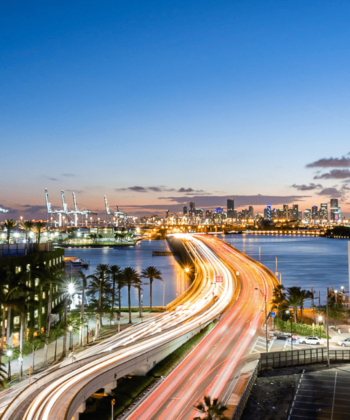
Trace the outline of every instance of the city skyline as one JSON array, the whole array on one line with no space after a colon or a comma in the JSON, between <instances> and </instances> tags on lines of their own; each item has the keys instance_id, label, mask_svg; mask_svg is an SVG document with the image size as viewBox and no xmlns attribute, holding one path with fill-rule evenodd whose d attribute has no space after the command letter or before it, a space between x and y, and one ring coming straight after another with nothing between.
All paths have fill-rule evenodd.
<instances>
[{"instance_id":1,"label":"city skyline","mask_svg":"<svg viewBox=\"0 0 350 420\"><path fill-rule=\"evenodd\" d=\"M80 2L52 4L17 2L2 4L1 33L4 40L0 48L3 65L0 69L0 87L2 94L0 136L2 140L0 206L11 211L1 217L45 218L44 188L48 188L53 205L60 205L60 191L65 190L71 207L71 192L76 191L79 206L104 213L103 196L107 195L111 206L117 205L125 212L136 215L179 211L192 200L205 209L226 205L227 198L234 197L237 208L252 205L261 213L268 203L276 207L297 202L303 210L338 197L344 215L349 215L350 163L347 110L349 106L348 75L350 60L346 53L350 35L347 21L350 5L340 2L333 8L325 0L316 6L299 1L280 4L261 4L256 1L244 2L198 2L116 2L106 1L102 4Z\"/></svg>"}]
</instances>

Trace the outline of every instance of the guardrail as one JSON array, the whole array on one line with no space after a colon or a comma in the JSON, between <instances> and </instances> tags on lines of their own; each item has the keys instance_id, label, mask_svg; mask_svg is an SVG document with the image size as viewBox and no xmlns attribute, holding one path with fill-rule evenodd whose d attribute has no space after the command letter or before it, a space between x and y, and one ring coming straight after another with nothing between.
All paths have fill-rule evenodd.
<instances>
[{"instance_id":1,"label":"guardrail","mask_svg":"<svg viewBox=\"0 0 350 420\"><path fill-rule=\"evenodd\" d=\"M293 366L324 362L327 362L327 348L322 347L322 348L305 349L289 351L273 352L260 354L260 369L276 368ZM329 359L333 361L350 361L350 349L348 350L329 350Z\"/></svg>"},{"instance_id":2,"label":"guardrail","mask_svg":"<svg viewBox=\"0 0 350 420\"><path fill-rule=\"evenodd\" d=\"M258 374L260 361L257 361L257 363L248 381L239 401L231 418L231 420L239 420L241 417L246 404L251 392L253 386L256 380Z\"/></svg>"}]
</instances>

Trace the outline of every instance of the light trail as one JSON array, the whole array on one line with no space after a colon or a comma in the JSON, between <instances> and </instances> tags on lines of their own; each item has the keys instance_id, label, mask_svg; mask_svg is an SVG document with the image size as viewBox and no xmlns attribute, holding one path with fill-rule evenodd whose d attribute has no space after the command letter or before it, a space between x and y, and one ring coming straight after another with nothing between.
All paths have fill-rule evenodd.
<instances>
[{"instance_id":1,"label":"light trail","mask_svg":"<svg viewBox=\"0 0 350 420\"><path fill-rule=\"evenodd\" d=\"M221 318L216 328L209 333L201 343L152 393L127 419L132 420L170 420L191 419L199 414L193 407L206 395L217 398L225 404L230 396L229 389L241 367L244 357L248 354L252 342L264 318L264 297L255 288L260 288L267 297L267 301L270 301L273 286L277 284L277 280L272 273L260 264L251 259L217 238L206 235L196 235L198 239L213 250L218 257L228 265L233 273L238 271L240 290L231 306Z\"/></svg>"},{"instance_id":2,"label":"light trail","mask_svg":"<svg viewBox=\"0 0 350 420\"><path fill-rule=\"evenodd\" d=\"M98 354L109 353L91 362L87 362L85 366L77 369L72 363L72 371L60 377L59 369L51 374L53 381L34 397L24 416L12 416L11 419L19 418L27 420L56 420L63 419L73 397L92 377L96 376L161 344L181 336L199 326L203 326L220 315L232 301L235 293L235 282L230 271L220 260L202 241L190 236L188 240L188 245L196 256L196 261L201 279L197 283L197 288L185 293L179 304L174 310L166 312L122 332L78 356L82 358ZM223 282L219 284L214 282L216 274L223 276Z\"/></svg>"}]
</instances>

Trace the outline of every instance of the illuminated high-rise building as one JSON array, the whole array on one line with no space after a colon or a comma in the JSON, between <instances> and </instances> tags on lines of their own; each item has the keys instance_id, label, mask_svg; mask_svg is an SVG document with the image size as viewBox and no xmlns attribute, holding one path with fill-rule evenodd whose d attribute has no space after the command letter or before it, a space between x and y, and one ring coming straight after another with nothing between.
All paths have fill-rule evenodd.
<instances>
[{"instance_id":1,"label":"illuminated high-rise building","mask_svg":"<svg viewBox=\"0 0 350 420\"><path fill-rule=\"evenodd\" d=\"M289 206L287 205L283 205L283 217L285 220L289 220Z\"/></svg>"},{"instance_id":2,"label":"illuminated high-rise building","mask_svg":"<svg viewBox=\"0 0 350 420\"><path fill-rule=\"evenodd\" d=\"M312 220L314 220L318 219L319 215L318 211L318 207L317 206L313 206L311 212L311 216Z\"/></svg>"},{"instance_id":3,"label":"illuminated high-rise building","mask_svg":"<svg viewBox=\"0 0 350 420\"><path fill-rule=\"evenodd\" d=\"M264 219L268 221L271 221L272 212L271 211L271 205L267 205L267 206L264 210Z\"/></svg>"},{"instance_id":4,"label":"illuminated high-rise building","mask_svg":"<svg viewBox=\"0 0 350 420\"><path fill-rule=\"evenodd\" d=\"M338 204L338 199L331 199L330 202L330 220L333 221L339 220L338 209L339 211Z\"/></svg>"},{"instance_id":5,"label":"illuminated high-rise building","mask_svg":"<svg viewBox=\"0 0 350 420\"><path fill-rule=\"evenodd\" d=\"M308 223L310 223L313 218L313 214L311 210L307 209L304 212L304 220Z\"/></svg>"},{"instance_id":6,"label":"illuminated high-rise building","mask_svg":"<svg viewBox=\"0 0 350 420\"><path fill-rule=\"evenodd\" d=\"M184 206L183 209L183 216L186 216L187 214L187 206Z\"/></svg>"},{"instance_id":7,"label":"illuminated high-rise building","mask_svg":"<svg viewBox=\"0 0 350 420\"><path fill-rule=\"evenodd\" d=\"M321 203L320 207L319 216L320 220L328 221L328 204L326 203Z\"/></svg>"},{"instance_id":8,"label":"illuminated high-rise building","mask_svg":"<svg viewBox=\"0 0 350 420\"><path fill-rule=\"evenodd\" d=\"M234 199L228 199L227 202L227 217L229 218L233 218L234 216Z\"/></svg>"}]
</instances>

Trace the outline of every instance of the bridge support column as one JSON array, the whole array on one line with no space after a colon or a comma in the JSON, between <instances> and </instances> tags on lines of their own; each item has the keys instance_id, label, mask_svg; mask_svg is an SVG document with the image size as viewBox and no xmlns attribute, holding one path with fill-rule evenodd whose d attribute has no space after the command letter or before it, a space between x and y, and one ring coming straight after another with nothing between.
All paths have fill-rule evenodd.
<instances>
[{"instance_id":1,"label":"bridge support column","mask_svg":"<svg viewBox=\"0 0 350 420\"><path fill-rule=\"evenodd\" d=\"M105 386L104 387L104 391L107 395L111 395L113 388L114 390L117 386L117 382L116 380L112 382Z\"/></svg>"},{"instance_id":2,"label":"bridge support column","mask_svg":"<svg viewBox=\"0 0 350 420\"><path fill-rule=\"evenodd\" d=\"M84 412L86 408L86 402L85 402L81 404L74 415L71 420L79 420L79 414Z\"/></svg>"}]
</instances>

